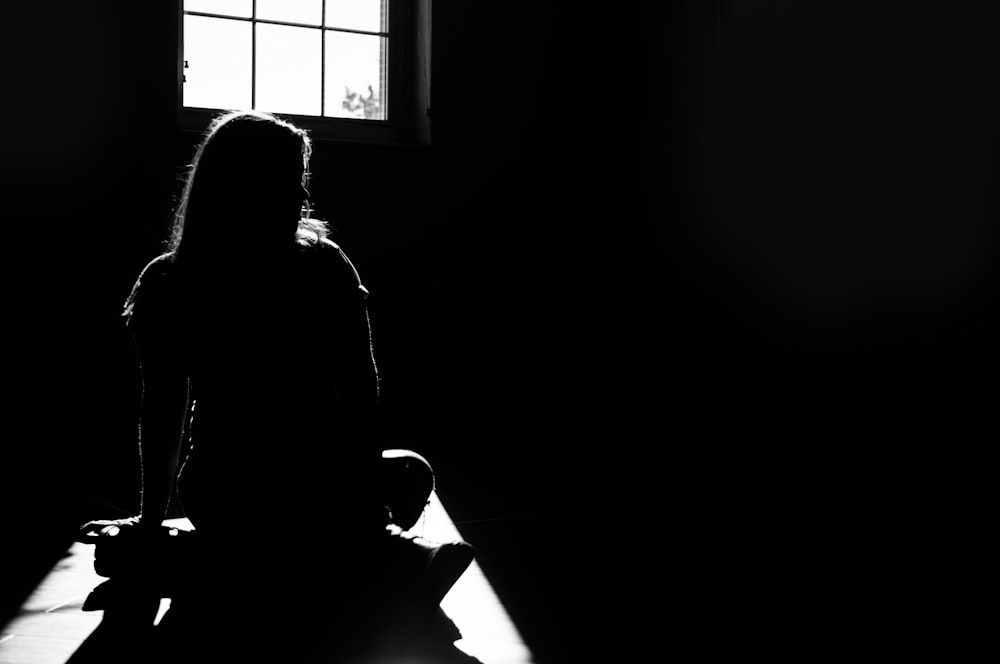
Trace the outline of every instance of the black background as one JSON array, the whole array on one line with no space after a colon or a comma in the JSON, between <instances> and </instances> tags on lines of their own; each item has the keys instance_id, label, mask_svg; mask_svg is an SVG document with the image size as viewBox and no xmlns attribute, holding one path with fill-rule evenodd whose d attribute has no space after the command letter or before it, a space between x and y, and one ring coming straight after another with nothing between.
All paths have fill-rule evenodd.
<instances>
[{"instance_id":1,"label":"black background","mask_svg":"<svg viewBox=\"0 0 1000 664\"><path fill-rule=\"evenodd\" d=\"M790 648L805 633L812 647L843 647L856 634L892 634L898 643L925 643L930 635L895 617L928 597L927 552L948 548L929 526L957 523L943 505L957 487L975 501L974 450L990 439L995 368L996 126L995 11L985 2L817 3L746 1L627 4L437 2L433 12L433 146L427 150L316 143L312 201L371 288L371 318L384 395L379 432L385 447L411 447L433 460L444 499L539 661L610 661L598 646L630 648L652 627L659 648ZM13 611L83 517L104 516L101 501L137 508L136 415L137 373L118 313L138 270L156 254L197 137L176 131L172 4L101 1L19 9L5 20L3 329L8 396L2 475L5 516L4 610ZM620 601L637 594L654 608Z\"/></svg>"}]
</instances>

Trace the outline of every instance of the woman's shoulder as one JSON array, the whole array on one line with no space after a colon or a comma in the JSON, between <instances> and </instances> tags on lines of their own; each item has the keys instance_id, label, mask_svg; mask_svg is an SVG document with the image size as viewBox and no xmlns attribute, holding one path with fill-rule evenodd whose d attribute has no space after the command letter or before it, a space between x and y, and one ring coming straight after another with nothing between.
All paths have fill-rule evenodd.
<instances>
[{"instance_id":1,"label":"woman's shoulder","mask_svg":"<svg viewBox=\"0 0 1000 664\"><path fill-rule=\"evenodd\" d=\"M328 238L321 238L313 245L317 251L325 255L344 255L343 249L334 241Z\"/></svg>"},{"instance_id":2,"label":"woman's shoulder","mask_svg":"<svg viewBox=\"0 0 1000 664\"><path fill-rule=\"evenodd\" d=\"M367 290L363 285L359 274L354 265L340 245L327 238L323 238L313 246L313 251L326 273L339 282L352 288L357 288L367 297Z\"/></svg>"},{"instance_id":3,"label":"woman's shoulder","mask_svg":"<svg viewBox=\"0 0 1000 664\"><path fill-rule=\"evenodd\" d=\"M173 267L173 253L169 252L160 255L151 260L143 267L134 283L124 308L123 315L130 318L138 301L147 301L161 297L169 287L170 280L169 276Z\"/></svg>"},{"instance_id":4,"label":"woman's shoulder","mask_svg":"<svg viewBox=\"0 0 1000 664\"><path fill-rule=\"evenodd\" d=\"M147 263L140 273L139 277L140 281L143 277L156 278L162 278L167 276L172 269L174 262L174 252L167 252L157 256Z\"/></svg>"},{"instance_id":5,"label":"woman's shoulder","mask_svg":"<svg viewBox=\"0 0 1000 664\"><path fill-rule=\"evenodd\" d=\"M353 271L353 265L340 245L329 239L323 238L313 245L312 250L317 259L323 263L329 265L341 267L350 266Z\"/></svg>"},{"instance_id":6,"label":"woman's shoulder","mask_svg":"<svg viewBox=\"0 0 1000 664\"><path fill-rule=\"evenodd\" d=\"M158 290L165 287L171 280L170 276L174 268L174 255L171 251L160 255L148 262L141 271L136 281L134 290L141 288L145 290Z\"/></svg>"}]
</instances>

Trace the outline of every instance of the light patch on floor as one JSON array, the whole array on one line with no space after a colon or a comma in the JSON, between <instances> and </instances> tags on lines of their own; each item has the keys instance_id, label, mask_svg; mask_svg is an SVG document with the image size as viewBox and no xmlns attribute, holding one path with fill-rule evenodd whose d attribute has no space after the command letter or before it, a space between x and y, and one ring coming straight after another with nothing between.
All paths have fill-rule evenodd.
<instances>
[{"instance_id":1,"label":"light patch on floor","mask_svg":"<svg viewBox=\"0 0 1000 664\"><path fill-rule=\"evenodd\" d=\"M71 546L66 557L59 561L22 606L19 615L0 631L0 664L63 664L99 624L103 612L84 612L80 609L89 592L103 581L93 570L93 546L77 542ZM457 625L463 636L455 645L485 664L532 664L532 656L503 606L475 560L442 601L442 608ZM411 531L431 541L445 542L462 538L436 494L432 493L427 510ZM189 530L192 525L185 519L175 519L166 524ZM170 605L166 599L161 605L160 618Z\"/></svg>"},{"instance_id":2,"label":"light patch on floor","mask_svg":"<svg viewBox=\"0 0 1000 664\"><path fill-rule=\"evenodd\" d=\"M67 556L58 562L24 603L16 617L5 626L0 634L0 664L63 664L97 626L103 615L99 612L82 612L81 607L89 592L104 580L93 571L93 547L78 542L70 548Z\"/></svg>"},{"instance_id":3,"label":"light patch on floor","mask_svg":"<svg viewBox=\"0 0 1000 664\"><path fill-rule=\"evenodd\" d=\"M469 568L460 578L441 602L442 609L457 625L463 636L455 645L486 664L530 664L533 660L531 654L502 604L477 563L473 561ZM431 541L444 542L461 539L460 533L434 491L422 519L413 527L412 532Z\"/></svg>"}]
</instances>

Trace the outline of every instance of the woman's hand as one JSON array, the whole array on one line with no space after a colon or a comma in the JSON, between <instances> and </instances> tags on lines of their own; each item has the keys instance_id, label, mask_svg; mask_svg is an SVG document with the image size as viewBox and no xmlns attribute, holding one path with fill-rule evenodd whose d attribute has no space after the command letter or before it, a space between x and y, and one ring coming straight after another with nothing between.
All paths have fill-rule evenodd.
<instances>
[{"instance_id":1,"label":"woman's hand","mask_svg":"<svg viewBox=\"0 0 1000 664\"><path fill-rule=\"evenodd\" d=\"M81 526L77 541L96 545L94 555L94 569L100 576L109 577L127 576L134 580L141 578L155 579L157 572L165 565L164 558L167 554L164 546L172 533L161 525L145 523L138 516L120 519L91 521Z\"/></svg>"},{"instance_id":2,"label":"woman's hand","mask_svg":"<svg viewBox=\"0 0 1000 664\"><path fill-rule=\"evenodd\" d=\"M80 529L77 536L77 541L88 543L95 543L100 539L107 537L115 537L127 532L139 532L141 528L139 516L110 520L95 520L85 523Z\"/></svg>"}]
</instances>

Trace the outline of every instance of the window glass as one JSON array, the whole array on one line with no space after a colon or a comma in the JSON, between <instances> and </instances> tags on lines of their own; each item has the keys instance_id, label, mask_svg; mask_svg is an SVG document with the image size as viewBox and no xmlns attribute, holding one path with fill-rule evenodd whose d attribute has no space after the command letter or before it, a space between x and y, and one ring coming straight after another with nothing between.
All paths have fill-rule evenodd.
<instances>
[{"instance_id":1,"label":"window glass","mask_svg":"<svg viewBox=\"0 0 1000 664\"><path fill-rule=\"evenodd\" d=\"M251 108L251 63L252 45L251 22L186 15L184 19L184 68L183 104L192 107L226 109L240 109Z\"/></svg>"},{"instance_id":2,"label":"window glass","mask_svg":"<svg viewBox=\"0 0 1000 664\"><path fill-rule=\"evenodd\" d=\"M327 27L376 32L382 31L384 13L383 8L383 0L327 0L326 7L326 19L325 23Z\"/></svg>"},{"instance_id":3,"label":"window glass","mask_svg":"<svg viewBox=\"0 0 1000 664\"><path fill-rule=\"evenodd\" d=\"M326 34L325 103L325 116L344 117L378 120L386 120L386 101L384 91L384 67L386 51L386 39L378 36L330 31Z\"/></svg>"},{"instance_id":4,"label":"window glass","mask_svg":"<svg viewBox=\"0 0 1000 664\"><path fill-rule=\"evenodd\" d=\"M321 85L321 35L319 30L261 23L257 27L256 109L265 111L306 115L320 115Z\"/></svg>"},{"instance_id":5,"label":"window glass","mask_svg":"<svg viewBox=\"0 0 1000 664\"><path fill-rule=\"evenodd\" d=\"M305 24L319 26L322 19L322 0L257 0L256 7L256 18L261 19ZM327 0L327 6L337 4L336 0Z\"/></svg>"}]
</instances>

